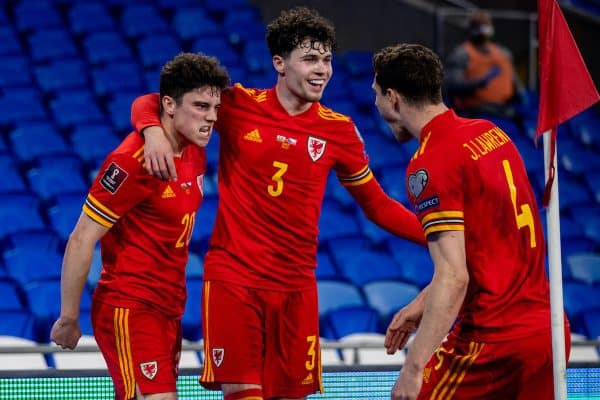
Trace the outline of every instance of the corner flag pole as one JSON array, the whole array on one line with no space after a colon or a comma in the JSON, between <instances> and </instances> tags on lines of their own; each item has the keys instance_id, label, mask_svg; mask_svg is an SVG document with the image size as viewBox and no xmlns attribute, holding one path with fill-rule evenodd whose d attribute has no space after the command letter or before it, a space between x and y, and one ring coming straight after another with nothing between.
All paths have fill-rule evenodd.
<instances>
[{"instance_id":1,"label":"corner flag pole","mask_svg":"<svg viewBox=\"0 0 600 400\"><path fill-rule=\"evenodd\" d=\"M552 131L546 131L543 136L545 172L545 180L548 181L549 177L550 161L554 168L554 181L551 185L549 203L547 209L547 245L549 269L551 315L554 393L554 400L567 400L566 381L566 368L564 324L562 282L562 274L559 203L557 158L556 151L551 152Z\"/></svg>"}]
</instances>

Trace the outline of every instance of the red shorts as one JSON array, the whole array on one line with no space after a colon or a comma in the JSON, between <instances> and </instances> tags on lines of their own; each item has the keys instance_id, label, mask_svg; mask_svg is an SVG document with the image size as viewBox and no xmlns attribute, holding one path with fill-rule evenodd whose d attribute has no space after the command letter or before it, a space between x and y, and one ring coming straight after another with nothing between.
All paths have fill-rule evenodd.
<instances>
[{"instance_id":1,"label":"red shorts","mask_svg":"<svg viewBox=\"0 0 600 400\"><path fill-rule=\"evenodd\" d=\"M200 383L208 389L220 389L221 383L245 383L262 385L264 398L280 397L300 398L322 390L317 292L316 288L286 292L250 288L219 281L206 281L203 290L203 324L205 360Z\"/></svg>"},{"instance_id":2,"label":"red shorts","mask_svg":"<svg viewBox=\"0 0 600 400\"><path fill-rule=\"evenodd\" d=\"M136 383L142 394L165 393L176 392L177 371L181 348L181 323L179 319L168 318L156 311L149 308L120 308L94 300L91 315L94 334L99 347L105 359L114 384L117 399L127 400L135 398Z\"/></svg>"},{"instance_id":3,"label":"red shorts","mask_svg":"<svg viewBox=\"0 0 600 400\"><path fill-rule=\"evenodd\" d=\"M485 343L463 341L451 334L429 361L424 371L423 384L418 400L456 400L461 399L512 400L553 400L553 366L551 334L546 333L510 341ZM570 334L566 332L565 340L567 359L570 352Z\"/></svg>"}]
</instances>

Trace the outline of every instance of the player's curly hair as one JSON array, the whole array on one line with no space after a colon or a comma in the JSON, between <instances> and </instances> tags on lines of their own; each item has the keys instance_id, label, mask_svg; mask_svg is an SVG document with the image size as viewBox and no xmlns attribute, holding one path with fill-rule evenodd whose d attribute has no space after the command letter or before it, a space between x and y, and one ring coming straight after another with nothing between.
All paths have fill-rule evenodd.
<instances>
[{"instance_id":1,"label":"player's curly hair","mask_svg":"<svg viewBox=\"0 0 600 400\"><path fill-rule=\"evenodd\" d=\"M324 45L324 49L334 51L336 46L335 37L335 30L334 25L315 10L304 7L296 7L289 10L283 10L277 18L268 24L266 38L268 47L272 56L277 55L282 57L286 57L297 47L307 39L311 41L311 47L314 48L313 43L318 42Z\"/></svg>"},{"instance_id":2,"label":"player's curly hair","mask_svg":"<svg viewBox=\"0 0 600 400\"><path fill-rule=\"evenodd\" d=\"M428 104L438 104L442 102L443 67L440 58L430 48L417 44L400 44L384 48L376 53L373 58L373 66L375 74L375 81L384 93L389 87L402 95L408 104L414 106L420 106Z\"/></svg>"},{"instance_id":3,"label":"player's curly hair","mask_svg":"<svg viewBox=\"0 0 600 400\"><path fill-rule=\"evenodd\" d=\"M199 53L180 53L164 65L160 74L160 95L161 99L165 96L170 96L179 104L184 94L195 89L208 86L220 93L230 85L230 78L226 69L222 66L217 58Z\"/></svg>"}]
</instances>

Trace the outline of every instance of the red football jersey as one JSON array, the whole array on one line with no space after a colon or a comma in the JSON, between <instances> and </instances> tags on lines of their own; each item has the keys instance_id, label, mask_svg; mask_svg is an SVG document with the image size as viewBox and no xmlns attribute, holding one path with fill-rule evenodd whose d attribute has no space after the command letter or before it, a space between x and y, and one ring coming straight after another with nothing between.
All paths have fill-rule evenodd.
<instances>
[{"instance_id":1,"label":"red football jersey","mask_svg":"<svg viewBox=\"0 0 600 400\"><path fill-rule=\"evenodd\" d=\"M185 272L188 255L188 245L191 237L197 211L202 201L202 187L206 158L204 149L191 145L185 147L181 156L174 158L178 176L178 182L162 181L147 174L144 168L143 139L138 133L133 132L106 158L91 188L82 210L95 221L110 229L101 239L102 271L94 296L103 302L122 307L134 307L140 303L153 306L168 316L178 317L182 315L186 299Z\"/></svg>"},{"instance_id":2,"label":"red football jersey","mask_svg":"<svg viewBox=\"0 0 600 400\"><path fill-rule=\"evenodd\" d=\"M319 215L329 172L334 169L343 185L360 185L373 179L360 135L349 117L335 112L316 102L304 113L290 117L279 102L274 89L266 90L245 89L239 83L221 98L222 102L216 127L220 134L219 205L215 224L204 266L204 279L233 281L243 285L268 289L287 290L314 285Z\"/></svg>"},{"instance_id":3,"label":"red football jersey","mask_svg":"<svg viewBox=\"0 0 600 400\"><path fill-rule=\"evenodd\" d=\"M549 286L544 267L545 243L536 201L522 159L510 138L499 128L489 121L458 118L451 109L430 121L422 130L420 144L407 169L406 182L410 200L427 236L435 231L464 230L467 262L470 279L468 290L454 331L468 339L476 341L499 341L529 335L537 331L550 328Z\"/></svg>"}]
</instances>

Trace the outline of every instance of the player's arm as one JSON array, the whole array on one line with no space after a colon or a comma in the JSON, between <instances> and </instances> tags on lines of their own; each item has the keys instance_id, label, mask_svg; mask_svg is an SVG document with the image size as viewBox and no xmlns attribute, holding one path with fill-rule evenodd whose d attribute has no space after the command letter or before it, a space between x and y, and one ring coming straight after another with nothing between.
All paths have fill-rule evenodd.
<instances>
[{"instance_id":1,"label":"player's arm","mask_svg":"<svg viewBox=\"0 0 600 400\"><path fill-rule=\"evenodd\" d=\"M81 335L78 320L80 312L80 305L82 293L84 289L91 264L95 245L109 229L92 220L89 216L82 212L76 225L69 237L64 254L61 275L61 309L59 319L53 324L50 339L62 347L71 349L75 347Z\"/></svg>"},{"instance_id":2,"label":"player's arm","mask_svg":"<svg viewBox=\"0 0 600 400\"><path fill-rule=\"evenodd\" d=\"M421 225L414 214L405 207L399 202L389 197L383 190L374 177L361 185L345 185L348 191L361 207L367 218L382 228L395 235L419 244L425 246L426 242Z\"/></svg>"},{"instance_id":3,"label":"player's arm","mask_svg":"<svg viewBox=\"0 0 600 400\"><path fill-rule=\"evenodd\" d=\"M145 167L148 173L165 180L177 180L177 174L173 158L174 156L172 148L167 139L161 126L160 119L160 111L159 98L158 94L154 93L141 96L135 99L131 108L131 120L132 124L138 132L144 136L145 140L144 151L145 163Z\"/></svg>"},{"instance_id":4,"label":"player's arm","mask_svg":"<svg viewBox=\"0 0 600 400\"><path fill-rule=\"evenodd\" d=\"M427 294L424 298L424 309L420 325L410 349L402 371L402 375L407 374L407 382L413 381L411 376L422 376L423 369L432 355L449 331L456 318L465 298L469 281L469 276L467 267L464 235L464 231L445 231L429 234L428 239L429 251L434 263L434 274L432 280L427 289Z\"/></svg>"}]
</instances>

